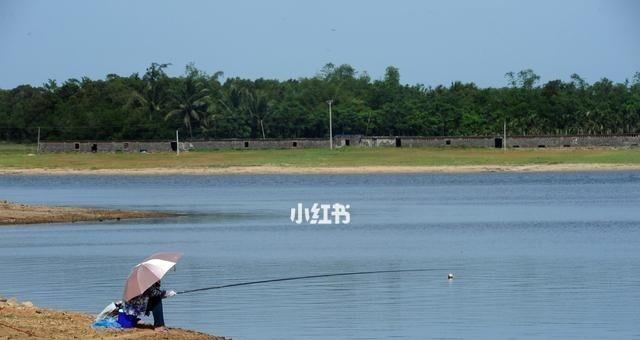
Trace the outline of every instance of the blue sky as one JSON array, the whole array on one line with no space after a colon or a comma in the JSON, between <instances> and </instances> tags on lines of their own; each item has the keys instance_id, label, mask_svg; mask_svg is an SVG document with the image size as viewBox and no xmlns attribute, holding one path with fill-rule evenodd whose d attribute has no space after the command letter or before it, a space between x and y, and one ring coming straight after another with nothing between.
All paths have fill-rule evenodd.
<instances>
[{"instance_id":1,"label":"blue sky","mask_svg":"<svg viewBox=\"0 0 640 340\"><path fill-rule=\"evenodd\" d=\"M567 79L576 72L592 83L603 77L622 82L640 69L640 1L567 0L563 1L414 1L336 0L310 1L281 0L261 1L238 0L234 1L35 1L2 0L0 6L0 88L10 88L20 84L40 85L50 78L60 81L74 77L104 78L109 73L128 75L135 72L142 74L151 62L171 62L170 74L181 74L189 61L209 73L220 70L230 77L287 79L315 75L326 62L350 64L360 71L365 70L374 78L381 78L387 65L398 66L404 83L429 85L448 84L455 80L472 81L481 86L505 86L505 72L532 68L546 81L553 79Z\"/></svg>"}]
</instances>

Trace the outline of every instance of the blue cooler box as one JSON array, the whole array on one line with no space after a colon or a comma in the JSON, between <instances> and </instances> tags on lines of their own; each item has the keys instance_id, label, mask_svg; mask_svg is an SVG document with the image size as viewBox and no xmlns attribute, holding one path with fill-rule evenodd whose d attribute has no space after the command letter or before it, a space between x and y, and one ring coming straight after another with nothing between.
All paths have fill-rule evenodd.
<instances>
[{"instance_id":1,"label":"blue cooler box","mask_svg":"<svg viewBox=\"0 0 640 340\"><path fill-rule=\"evenodd\" d=\"M122 327L123 328L132 328L136 326L137 324L137 316L133 315L129 315L123 312L119 312L117 321Z\"/></svg>"}]
</instances>

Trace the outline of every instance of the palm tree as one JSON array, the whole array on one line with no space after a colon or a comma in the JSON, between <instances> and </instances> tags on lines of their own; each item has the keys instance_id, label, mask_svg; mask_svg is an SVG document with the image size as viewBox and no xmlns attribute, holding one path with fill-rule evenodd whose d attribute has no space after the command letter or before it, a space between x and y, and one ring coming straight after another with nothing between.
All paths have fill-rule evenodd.
<instances>
[{"instance_id":1,"label":"palm tree","mask_svg":"<svg viewBox=\"0 0 640 340\"><path fill-rule=\"evenodd\" d=\"M216 118L216 116L212 113L208 113L201 117L200 122L201 130L205 140L208 140L215 127L214 122Z\"/></svg>"},{"instance_id":2,"label":"palm tree","mask_svg":"<svg viewBox=\"0 0 640 340\"><path fill-rule=\"evenodd\" d=\"M167 120L175 116L182 117L183 122L189 131L190 138L193 138L192 129L192 121L198 121L207 113L207 101L209 97L209 90L203 86L203 84L193 77L188 77L183 80L181 85L173 94L174 100L177 105L177 108L172 110L166 115L165 120Z\"/></svg>"},{"instance_id":3,"label":"palm tree","mask_svg":"<svg viewBox=\"0 0 640 340\"><path fill-rule=\"evenodd\" d=\"M149 120L153 120L156 114L160 113L167 99L166 90L168 83L168 77L163 70L172 64L168 63L159 64L153 62L146 72L142 79L144 83L144 87L139 90L133 90L126 106L140 106L145 107L149 115Z\"/></svg>"},{"instance_id":4,"label":"palm tree","mask_svg":"<svg viewBox=\"0 0 640 340\"><path fill-rule=\"evenodd\" d=\"M242 94L242 108L249 115L250 119L255 121L259 124L263 140L266 138L263 122L270 111L271 105L268 99L266 91L258 89L259 90L251 90L247 88L244 88Z\"/></svg>"}]
</instances>

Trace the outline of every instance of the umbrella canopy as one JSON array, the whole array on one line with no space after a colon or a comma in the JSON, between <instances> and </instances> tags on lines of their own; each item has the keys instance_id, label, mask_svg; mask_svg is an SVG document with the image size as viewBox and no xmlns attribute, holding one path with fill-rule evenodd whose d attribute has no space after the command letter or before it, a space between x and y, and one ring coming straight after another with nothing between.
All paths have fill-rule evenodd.
<instances>
[{"instance_id":1,"label":"umbrella canopy","mask_svg":"<svg viewBox=\"0 0 640 340\"><path fill-rule=\"evenodd\" d=\"M156 282L162 279L169 270L174 267L183 254L181 253L157 253L145 259L142 263L135 266L132 270L125 284L124 293L124 301L128 301L143 293Z\"/></svg>"}]
</instances>

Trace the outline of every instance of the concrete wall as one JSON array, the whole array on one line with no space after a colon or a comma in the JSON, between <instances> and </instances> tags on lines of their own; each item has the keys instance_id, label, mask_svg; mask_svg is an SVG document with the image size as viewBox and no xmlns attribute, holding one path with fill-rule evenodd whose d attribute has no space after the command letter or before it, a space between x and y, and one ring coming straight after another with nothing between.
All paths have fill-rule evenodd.
<instances>
[{"instance_id":1,"label":"concrete wall","mask_svg":"<svg viewBox=\"0 0 640 340\"><path fill-rule=\"evenodd\" d=\"M620 135L616 136L610 135L592 136L584 135L582 136L521 136L507 137L507 147L514 147L532 148L543 147L627 147L638 146L640 143L640 135Z\"/></svg>"},{"instance_id":2,"label":"concrete wall","mask_svg":"<svg viewBox=\"0 0 640 340\"><path fill-rule=\"evenodd\" d=\"M220 140L200 141L195 141L187 142L192 149L271 149L304 148L318 148L329 147L329 143L328 139L218 139Z\"/></svg>"},{"instance_id":3,"label":"concrete wall","mask_svg":"<svg viewBox=\"0 0 640 340\"><path fill-rule=\"evenodd\" d=\"M432 137L410 136L376 136L343 135L334 137L334 147L438 147L482 147L493 148L502 141L501 137ZM508 136L506 144L510 148L567 147L634 147L640 145L640 135L575 136ZM228 149L284 149L307 148L329 148L329 139L300 139L222 139L206 141L190 141L180 142L179 146L182 151L193 150ZM173 152L172 141L115 141L111 142L97 141L67 141L65 142L40 142L40 152L92 152L95 145L96 152Z\"/></svg>"},{"instance_id":4,"label":"concrete wall","mask_svg":"<svg viewBox=\"0 0 640 340\"><path fill-rule=\"evenodd\" d=\"M115 141L111 142L99 141L66 141L62 142L40 142L40 152L93 152L95 146L95 152L168 152L175 151L172 147L172 141ZM225 149L264 149L307 148L329 148L329 139L239 139L219 139L221 140L199 141L186 141L178 143L181 151L194 150Z\"/></svg>"},{"instance_id":5,"label":"concrete wall","mask_svg":"<svg viewBox=\"0 0 640 340\"><path fill-rule=\"evenodd\" d=\"M40 152L93 152L95 147L95 152L138 152L145 151L149 152L168 151L172 151L171 142L149 141L116 141L112 142L96 141L68 141L64 142L40 142ZM186 150L186 145L181 142L181 150Z\"/></svg>"},{"instance_id":6,"label":"concrete wall","mask_svg":"<svg viewBox=\"0 0 640 340\"><path fill-rule=\"evenodd\" d=\"M614 135L592 136L587 135L571 136L507 136L506 146L510 148L569 147L634 147L640 145L640 135ZM502 141L502 137L437 137L403 136L392 137L384 136L362 137L353 138L350 142L350 146L373 147L423 147L482 147L493 148L500 145ZM335 145L342 146L345 144L338 141ZM349 138L344 135L339 138Z\"/></svg>"},{"instance_id":7,"label":"concrete wall","mask_svg":"<svg viewBox=\"0 0 640 340\"><path fill-rule=\"evenodd\" d=\"M494 137L422 137L416 136L400 137L400 136L390 140L384 138L382 144L386 145L397 146L398 141L401 147L456 147L454 146L463 147L494 147ZM376 143L381 144L380 139Z\"/></svg>"}]
</instances>

